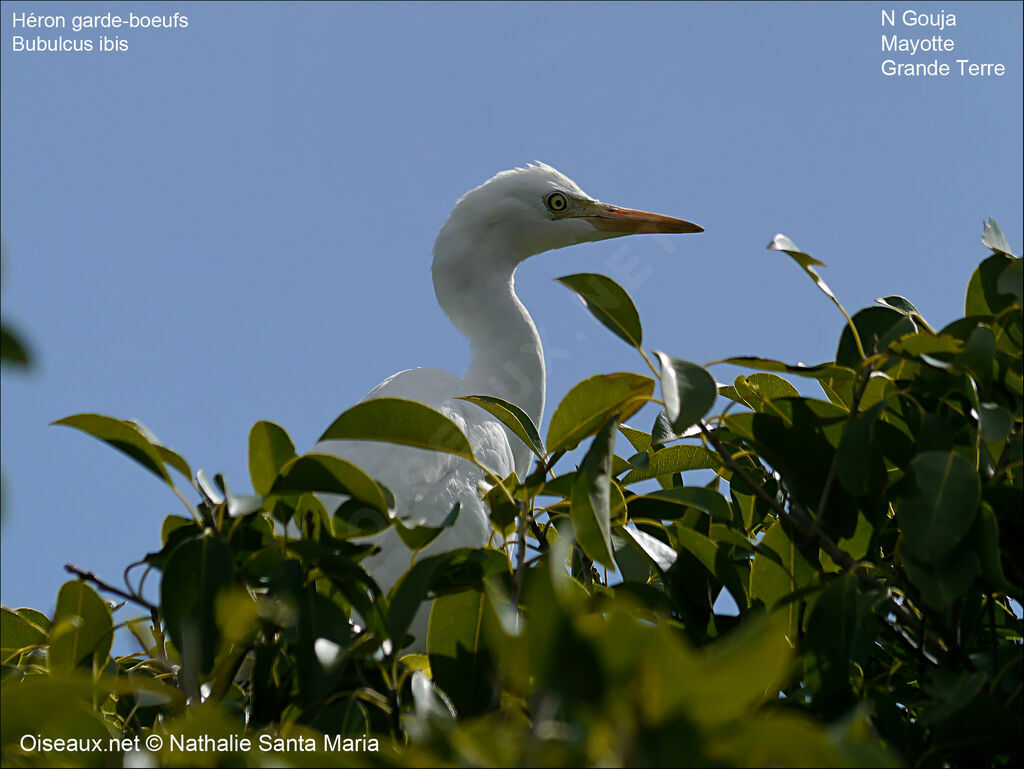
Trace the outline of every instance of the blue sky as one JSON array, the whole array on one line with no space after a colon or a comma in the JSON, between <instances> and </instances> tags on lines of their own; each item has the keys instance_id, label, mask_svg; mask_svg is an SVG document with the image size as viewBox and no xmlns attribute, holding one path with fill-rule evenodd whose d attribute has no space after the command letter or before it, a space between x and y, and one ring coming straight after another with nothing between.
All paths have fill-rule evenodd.
<instances>
[{"instance_id":1,"label":"blue sky","mask_svg":"<svg viewBox=\"0 0 1024 769\"><path fill-rule=\"evenodd\" d=\"M537 322L548 354L548 415L574 382L597 372L644 369L632 352L595 322L554 276L583 271L605 272L631 291L644 321L647 345L698 362L747 353L812 363L832 356L843 319L792 262L764 246L779 231L829 265L820 272L851 312L888 293L907 295L936 327L960 315L965 282L985 251L979 243L983 218L993 215L1019 250L1022 230L1021 3L871 4L680 4L444 5L4 3L2 15L2 155L3 317L22 331L37 355L30 374L4 371L2 393L2 594L3 604L51 610L68 561L118 582L124 565L159 547L160 521L181 506L159 481L107 446L48 422L84 410L140 419L195 466L225 473L235 489L247 488L246 435L258 418L279 422L305 450L338 414L395 371L424 364L461 372L469 362L467 346L436 305L428 275L433 238L457 197L498 171L539 159L556 166L601 200L690 219L708 230L700 236L635 238L585 245L536 257L519 270L516 288ZM939 59L1004 63L1002 78L907 79L881 76L881 9L954 12L957 26L945 31L897 28L898 35L951 37L957 49ZM12 34L98 38L99 32L11 30L11 14L185 13L188 29L118 31L129 50L118 53L12 53ZM740 372L724 365L712 371L723 382Z\"/></svg>"}]
</instances>

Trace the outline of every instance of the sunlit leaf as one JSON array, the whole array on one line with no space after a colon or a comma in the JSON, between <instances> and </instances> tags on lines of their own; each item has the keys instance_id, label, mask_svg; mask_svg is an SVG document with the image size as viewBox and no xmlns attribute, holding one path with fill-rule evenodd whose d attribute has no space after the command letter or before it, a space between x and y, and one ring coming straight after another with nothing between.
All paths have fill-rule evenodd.
<instances>
[{"instance_id":1,"label":"sunlit leaf","mask_svg":"<svg viewBox=\"0 0 1024 769\"><path fill-rule=\"evenodd\" d=\"M545 455L543 444L538 431L529 415L513 403L494 396L477 395L461 396L459 399L468 401L482 408L500 421L524 442L538 458L543 460Z\"/></svg>"},{"instance_id":2,"label":"sunlit leaf","mask_svg":"<svg viewBox=\"0 0 1024 769\"><path fill-rule=\"evenodd\" d=\"M547 438L547 449L550 453L575 447L581 440L594 433L614 414L618 413L621 420L626 419L640 409L653 394L654 381L647 377L629 373L617 373L608 375L596 375L582 381L570 389L554 412L549 426Z\"/></svg>"},{"instance_id":3,"label":"sunlit leaf","mask_svg":"<svg viewBox=\"0 0 1024 769\"><path fill-rule=\"evenodd\" d=\"M171 480L164 465L164 460L157 446L146 437L138 426L127 421L103 415L86 413L70 416L53 422L54 425L62 425L78 429L99 439L126 454L151 472L170 485Z\"/></svg>"},{"instance_id":4,"label":"sunlit leaf","mask_svg":"<svg viewBox=\"0 0 1024 769\"><path fill-rule=\"evenodd\" d=\"M659 351L655 351L661 367L661 384L667 418L674 432L679 433L700 420L714 404L717 394L715 379L702 367L688 361L677 359Z\"/></svg>"},{"instance_id":5,"label":"sunlit leaf","mask_svg":"<svg viewBox=\"0 0 1024 769\"><path fill-rule=\"evenodd\" d=\"M340 415L324 433L318 441L341 440L357 440L385 442L444 452L475 461L471 445L458 426L447 417L426 405L413 401L395 398L378 398L361 402Z\"/></svg>"},{"instance_id":6,"label":"sunlit leaf","mask_svg":"<svg viewBox=\"0 0 1024 769\"><path fill-rule=\"evenodd\" d=\"M637 309L626 291L614 281L604 275L592 273L581 273L561 277L556 280L574 291L594 317L618 336L632 346L639 348L642 342L642 327Z\"/></svg>"},{"instance_id":7,"label":"sunlit leaf","mask_svg":"<svg viewBox=\"0 0 1024 769\"><path fill-rule=\"evenodd\" d=\"M612 554L610 516L611 457L613 449L617 419L613 417L601 428L584 458L572 488L571 516L576 534L577 542L590 559L611 569L615 568Z\"/></svg>"},{"instance_id":8,"label":"sunlit leaf","mask_svg":"<svg viewBox=\"0 0 1024 769\"><path fill-rule=\"evenodd\" d=\"M109 605L82 579L64 583L58 595L56 609L49 635L49 662L53 669L92 668L94 658L101 669L111 648L113 639L113 621Z\"/></svg>"},{"instance_id":9,"label":"sunlit leaf","mask_svg":"<svg viewBox=\"0 0 1024 769\"><path fill-rule=\"evenodd\" d=\"M314 453L293 458L282 466L269 493L276 494L300 494L309 492L316 493L347 494L386 515L388 511L387 499L379 484L354 465L337 457Z\"/></svg>"},{"instance_id":10,"label":"sunlit leaf","mask_svg":"<svg viewBox=\"0 0 1024 769\"><path fill-rule=\"evenodd\" d=\"M296 455L294 444L284 429L272 422L260 421L253 425L249 437L249 468L254 490L259 494L267 495L283 466Z\"/></svg>"}]
</instances>

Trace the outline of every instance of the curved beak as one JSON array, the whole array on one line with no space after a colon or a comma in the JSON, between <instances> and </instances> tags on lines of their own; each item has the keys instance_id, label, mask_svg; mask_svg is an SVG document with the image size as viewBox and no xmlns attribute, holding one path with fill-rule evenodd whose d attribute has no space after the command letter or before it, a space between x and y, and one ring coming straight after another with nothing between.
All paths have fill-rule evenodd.
<instances>
[{"instance_id":1,"label":"curved beak","mask_svg":"<svg viewBox=\"0 0 1024 769\"><path fill-rule=\"evenodd\" d=\"M705 229L691 222L655 213L623 208L602 203L595 202L592 208L579 216L600 231L623 234L664 233L701 233Z\"/></svg>"}]
</instances>

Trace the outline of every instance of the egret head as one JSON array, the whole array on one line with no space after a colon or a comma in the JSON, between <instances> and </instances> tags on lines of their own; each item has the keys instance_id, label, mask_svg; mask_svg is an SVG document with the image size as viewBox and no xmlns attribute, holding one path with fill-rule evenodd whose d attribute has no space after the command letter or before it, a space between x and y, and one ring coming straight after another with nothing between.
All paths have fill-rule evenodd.
<instances>
[{"instance_id":1,"label":"egret head","mask_svg":"<svg viewBox=\"0 0 1024 769\"><path fill-rule=\"evenodd\" d=\"M440 231L435 248L435 259L442 258L444 252L499 260L511 268L531 255L580 243L642 233L698 233L704 231L702 227L680 219L605 204L589 196L573 181L555 169L542 163L499 173L482 185L466 193L457 203Z\"/></svg>"}]
</instances>

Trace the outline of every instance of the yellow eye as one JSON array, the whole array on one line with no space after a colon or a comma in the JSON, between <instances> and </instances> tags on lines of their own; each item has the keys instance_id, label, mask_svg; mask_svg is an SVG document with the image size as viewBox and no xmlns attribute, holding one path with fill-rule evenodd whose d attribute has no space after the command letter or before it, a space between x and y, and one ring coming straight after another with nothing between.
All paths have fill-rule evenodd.
<instances>
[{"instance_id":1,"label":"yellow eye","mask_svg":"<svg viewBox=\"0 0 1024 769\"><path fill-rule=\"evenodd\" d=\"M564 212L568 207L568 202L566 196L559 192L553 192L547 196L545 202L550 211L557 213Z\"/></svg>"}]
</instances>

